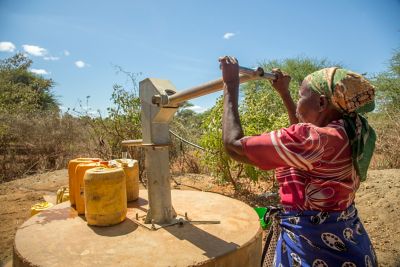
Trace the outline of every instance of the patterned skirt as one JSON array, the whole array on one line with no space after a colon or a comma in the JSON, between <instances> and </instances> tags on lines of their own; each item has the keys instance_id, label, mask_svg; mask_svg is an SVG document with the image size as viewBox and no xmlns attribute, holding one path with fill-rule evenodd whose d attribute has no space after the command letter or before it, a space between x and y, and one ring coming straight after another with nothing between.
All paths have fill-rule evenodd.
<instances>
[{"instance_id":1,"label":"patterned skirt","mask_svg":"<svg viewBox=\"0 0 400 267\"><path fill-rule=\"evenodd\" d=\"M349 267L368 266L374 267L378 266L376 256L368 235L363 226L357 214L357 210L353 204L347 210L339 212L298 211L280 212L276 217L279 223L280 233L276 246L274 260L272 266L283 267L294 266L326 267L331 266Z\"/></svg>"}]
</instances>

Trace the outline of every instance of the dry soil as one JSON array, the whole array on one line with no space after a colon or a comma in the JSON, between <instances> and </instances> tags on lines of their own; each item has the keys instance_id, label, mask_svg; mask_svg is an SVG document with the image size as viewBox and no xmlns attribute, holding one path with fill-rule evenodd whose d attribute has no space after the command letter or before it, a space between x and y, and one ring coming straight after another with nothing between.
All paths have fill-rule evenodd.
<instances>
[{"instance_id":1,"label":"dry soil","mask_svg":"<svg viewBox=\"0 0 400 267\"><path fill-rule=\"evenodd\" d=\"M357 194L356 203L361 218L371 238L377 254L380 266L400 267L400 230L399 226L400 218L400 170L396 169L388 170L374 170L370 171L366 182L362 183ZM16 230L23 222L29 218L31 205L46 200L51 202L55 201L55 192L62 186L67 185L67 170L61 170L52 172L40 174L9 182L0 184L0 267L11 259L13 241ZM172 187L184 190L198 190L215 192L240 199L253 206L275 201L271 198L267 199L260 197L261 193L271 190L273 184L269 183L252 184L242 189L240 194L235 194L231 186L218 184L212 177L204 175L187 174L179 176L173 176Z\"/></svg>"}]
</instances>

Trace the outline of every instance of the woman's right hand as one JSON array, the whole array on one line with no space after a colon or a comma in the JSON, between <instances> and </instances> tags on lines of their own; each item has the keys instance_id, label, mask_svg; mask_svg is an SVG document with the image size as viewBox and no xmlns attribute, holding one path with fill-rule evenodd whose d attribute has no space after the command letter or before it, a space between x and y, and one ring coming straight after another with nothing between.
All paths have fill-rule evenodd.
<instances>
[{"instance_id":1,"label":"woman's right hand","mask_svg":"<svg viewBox=\"0 0 400 267\"><path fill-rule=\"evenodd\" d=\"M289 92L289 85L291 80L291 76L277 68L271 70L274 75L275 73L276 79L272 81L272 85L275 90L281 95L283 95Z\"/></svg>"}]
</instances>

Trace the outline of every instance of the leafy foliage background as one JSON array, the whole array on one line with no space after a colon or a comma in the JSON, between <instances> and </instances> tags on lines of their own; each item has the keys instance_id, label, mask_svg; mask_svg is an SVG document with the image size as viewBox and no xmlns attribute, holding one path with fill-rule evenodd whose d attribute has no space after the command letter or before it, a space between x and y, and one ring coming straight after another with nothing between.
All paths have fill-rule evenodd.
<instances>
[{"instance_id":1,"label":"leafy foliage background","mask_svg":"<svg viewBox=\"0 0 400 267\"><path fill-rule=\"evenodd\" d=\"M117 71L127 77L128 83L124 85L115 84L110 97L112 104L106 117L100 114L94 115L83 108L61 113L58 102L52 90L55 84L53 80L44 78L29 71L32 61L20 53L0 62L0 181L5 181L36 172L64 168L70 159L80 156L100 157L107 160L120 157L122 150L121 141L129 139L141 139L140 100L138 96L138 84L139 74L130 73L117 66ZM171 137L173 144L170 151L170 160L173 173L193 172L210 174L218 178L220 182L232 184L236 190L240 190L243 184L273 177L273 172L263 172L251 166L236 163L227 156L222 145L222 97L220 97L212 108L205 112L199 114L190 109L191 103L184 103L177 112L169 128L175 133ZM377 106L376 111L368 115L371 124L377 130L378 140L375 154L371 168L400 168L400 149L397 145L400 141L399 123L400 103L400 51L396 50L389 61L387 70L381 73L367 75L377 88ZM240 115L245 135L255 135L288 126L288 116L281 100L268 81L252 81L241 86L240 105ZM334 66L345 67L326 60L298 57L278 61L274 60L260 62L260 66L267 70L278 67L292 76L290 89L293 99L297 100L299 86L306 75L324 67ZM131 157L138 159L141 169L141 178L145 177L143 150L131 147L128 151ZM204 146L204 151L188 145L189 141Z\"/></svg>"}]
</instances>

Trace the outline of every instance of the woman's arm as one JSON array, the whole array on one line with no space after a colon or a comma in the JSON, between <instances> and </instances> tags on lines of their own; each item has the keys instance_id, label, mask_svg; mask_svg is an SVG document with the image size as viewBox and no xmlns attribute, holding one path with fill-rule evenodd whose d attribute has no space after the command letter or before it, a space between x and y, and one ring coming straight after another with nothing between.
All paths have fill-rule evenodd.
<instances>
[{"instance_id":1,"label":"woman's arm","mask_svg":"<svg viewBox=\"0 0 400 267\"><path fill-rule=\"evenodd\" d=\"M239 88L239 66L237 60L233 57L226 56L219 59L222 71L222 75L224 83L224 107L222 123L223 137L223 144L228 154L234 159L240 162L255 165L245 154L241 141L244 135L240 120L238 108ZM290 123L295 124L299 122L296 116L296 107L290 94L289 85L291 78L290 76L282 72L278 69L274 69L273 72L277 75L277 79L272 84L282 98L289 115Z\"/></svg>"},{"instance_id":2,"label":"woman's arm","mask_svg":"<svg viewBox=\"0 0 400 267\"><path fill-rule=\"evenodd\" d=\"M287 110L289 117L290 124L297 124L299 121L297 117L296 116L296 105L293 100L290 94L289 88L289 84L291 80L291 77L287 74L278 69L273 69L272 72L278 77L272 83L272 85L279 94L280 95Z\"/></svg>"},{"instance_id":3,"label":"woman's arm","mask_svg":"<svg viewBox=\"0 0 400 267\"><path fill-rule=\"evenodd\" d=\"M224 147L230 156L237 161L244 163L252 164L245 154L240 140L244 137L243 131L240 120L238 108L239 88L239 66L237 61L235 58L226 56L219 59L222 71L222 75L224 82L224 106L222 122L222 134Z\"/></svg>"}]
</instances>

